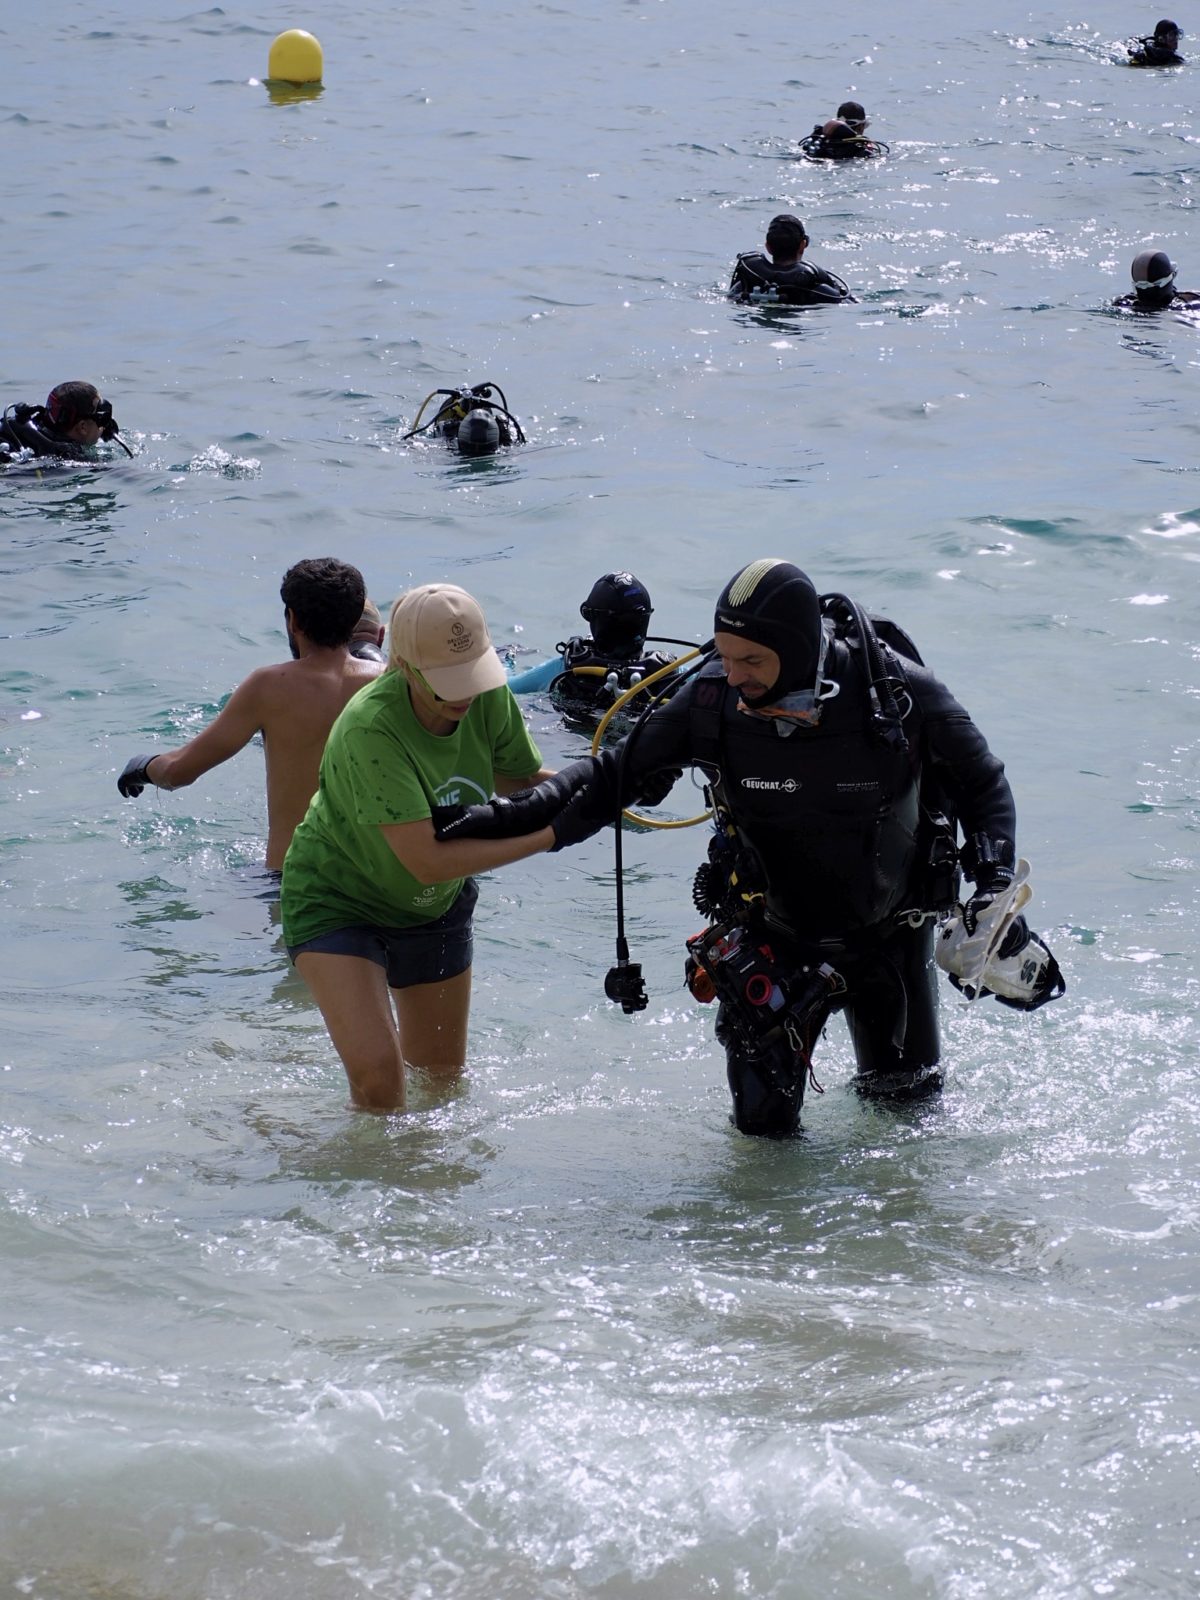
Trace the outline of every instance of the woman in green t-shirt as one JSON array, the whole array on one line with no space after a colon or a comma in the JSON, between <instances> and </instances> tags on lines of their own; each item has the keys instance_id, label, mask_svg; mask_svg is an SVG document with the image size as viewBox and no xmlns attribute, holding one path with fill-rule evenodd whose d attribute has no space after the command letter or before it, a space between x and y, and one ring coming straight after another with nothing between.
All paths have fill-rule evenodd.
<instances>
[{"instance_id":1,"label":"woman in green t-shirt","mask_svg":"<svg viewBox=\"0 0 1200 1600\"><path fill-rule=\"evenodd\" d=\"M518 837L438 840L432 820L435 808L465 806L516 793L551 776L527 731L476 601L458 586L432 583L402 594L391 613L388 669L349 702L330 732L320 771L320 784L285 859L281 898L284 935L292 959L319 1006L348 1076L354 1105L379 1112L405 1108L405 1062L449 1082L460 1073L465 1060L471 980L471 912L477 895L471 876L556 847L556 829L548 825L587 776L591 761L581 762L526 802L525 830Z\"/></svg>"}]
</instances>

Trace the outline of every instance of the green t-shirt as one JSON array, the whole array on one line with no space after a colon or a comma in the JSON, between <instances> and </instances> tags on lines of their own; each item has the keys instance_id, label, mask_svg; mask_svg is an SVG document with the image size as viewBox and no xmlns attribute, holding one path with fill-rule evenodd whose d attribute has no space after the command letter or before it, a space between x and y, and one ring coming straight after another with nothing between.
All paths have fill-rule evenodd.
<instances>
[{"instance_id":1,"label":"green t-shirt","mask_svg":"<svg viewBox=\"0 0 1200 1600\"><path fill-rule=\"evenodd\" d=\"M291 843L284 864L281 905L285 941L290 947L354 922L396 929L433 920L445 913L461 891L462 878L424 886L404 868L381 833L381 825L407 823L430 816L433 806L484 803L493 796L495 775L525 779L540 769L541 758L507 685L479 695L455 730L442 736L429 732L414 714L405 677L390 669L354 696L333 725L322 760L319 787Z\"/></svg>"}]
</instances>

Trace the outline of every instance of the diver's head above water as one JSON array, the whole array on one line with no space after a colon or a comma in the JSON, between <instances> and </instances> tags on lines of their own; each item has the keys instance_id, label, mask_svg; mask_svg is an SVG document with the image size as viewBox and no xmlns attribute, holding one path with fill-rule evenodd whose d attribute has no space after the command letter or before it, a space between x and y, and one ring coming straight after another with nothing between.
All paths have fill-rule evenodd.
<instances>
[{"instance_id":1,"label":"diver's head above water","mask_svg":"<svg viewBox=\"0 0 1200 1600\"><path fill-rule=\"evenodd\" d=\"M638 655L644 647L653 609L647 589L633 574L625 571L608 573L597 579L580 608L580 614L589 625L594 643L599 650L617 655Z\"/></svg>"},{"instance_id":2,"label":"diver's head above water","mask_svg":"<svg viewBox=\"0 0 1200 1600\"><path fill-rule=\"evenodd\" d=\"M1139 254L1132 263L1131 274L1138 303L1151 306L1168 306L1176 294L1175 283L1177 269L1164 251L1146 251Z\"/></svg>"},{"instance_id":3,"label":"diver's head above water","mask_svg":"<svg viewBox=\"0 0 1200 1600\"><path fill-rule=\"evenodd\" d=\"M849 125L853 132L859 136L863 135L868 124L868 119L865 110L861 104L852 100L846 100L837 109L836 115L837 119Z\"/></svg>"},{"instance_id":4,"label":"diver's head above water","mask_svg":"<svg viewBox=\"0 0 1200 1600\"><path fill-rule=\"evenodd\" d=\"M798 567L780 558L754 561L740 570L723 588L714 613L714 640L730 685L738 689L745 704L755 710L799 690L807 690L816 683L822 656L824 633L819 599L811 581Z\"/></svg>"},{"instance_id":5,"label":"diver's head above water","mask_svg":"<svg viewBox=\"0 0 1200 1600\"><path fill-rule=\"evenodd\" d=\"M769 224L765 239L766 251L775 266L782 267L793 265L800 260L809 241L803 222L795 214L786 213L775 216Z\"/></svg>"},{"instance_id":6,"label":"diver's head above water","mask_svg":"<svg viewBox=\"0 0 1200 1600\"><path fill-rule=\"evenodd\" d=\"M56 434L63 439L86 448L114 438L119 430L113 415L111 403L103 399L93 384L79 380L71 380L56 385L47 398L45 410L48 419Z\"/></svg>"}]
</instances>

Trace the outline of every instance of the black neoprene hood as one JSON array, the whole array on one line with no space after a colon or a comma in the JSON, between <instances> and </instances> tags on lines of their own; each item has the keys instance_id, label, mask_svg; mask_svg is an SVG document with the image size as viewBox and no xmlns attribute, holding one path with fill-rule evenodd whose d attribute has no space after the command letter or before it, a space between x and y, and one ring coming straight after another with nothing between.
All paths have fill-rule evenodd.
<instances>
[{"instance_id":1,"label":"black neoprene hood","mask_svg":"<svg viewBox=\"0 0 1200 1600\"><path fill-rule=\"evenodd\" d=\"M780 658L780 675L767 697L772 700L814 683L819 658L822 624L819 599L810 578L796 566L779 558L764 558L745 566L727 583L718 600L714 618L714 632L728 632L770 648Z\"/></svg>"}]
</instances>

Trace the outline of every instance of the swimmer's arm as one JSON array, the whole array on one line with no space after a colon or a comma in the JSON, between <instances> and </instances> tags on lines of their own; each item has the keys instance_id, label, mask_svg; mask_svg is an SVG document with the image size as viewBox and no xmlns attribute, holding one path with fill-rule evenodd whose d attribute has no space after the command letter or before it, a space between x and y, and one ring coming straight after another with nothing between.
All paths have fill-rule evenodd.
<instances>
[{"instance_id":1,"label":"swimmer's arm","mask_svg":"<svg viewBox=\"0 0 1200 1600\"><path fill-rule=\"evenodd\" d=\"M205 773L239 753L263 727L263 711L257 673L253 673L234 690L226 704L207 728L179 749L155 755L144 769L150 782L163 789L171 790L191 785Z\"/></svg>"},{"instance_id":2,"label":"swimmer's arm","mask_svg":"<svg viewBox=\"0 0 1200 1600\"><path fill-rule=\"evenodd\" d=\"M421 884L430 885L466 877L522 860L552 848L555 840L552 828L547 826L525 835L503 839L461 838L442 842L436 838L431 818L423 818L413 822L380 825L384 838L401 864Z\"/></svg>"},{"instance_id":3,"label":"swimmer's arm","mask_svg":"<svg viewBox=\"0 0 1200 1600\"><path fill-rule=\"evenodd\" d=\"M555 770L543 766L530 776L526 777L516 778L497 773L493 774L494 792L501 797L507 797L538 784L545 779L554 775Z\"/></svg>"}]
</instances>

